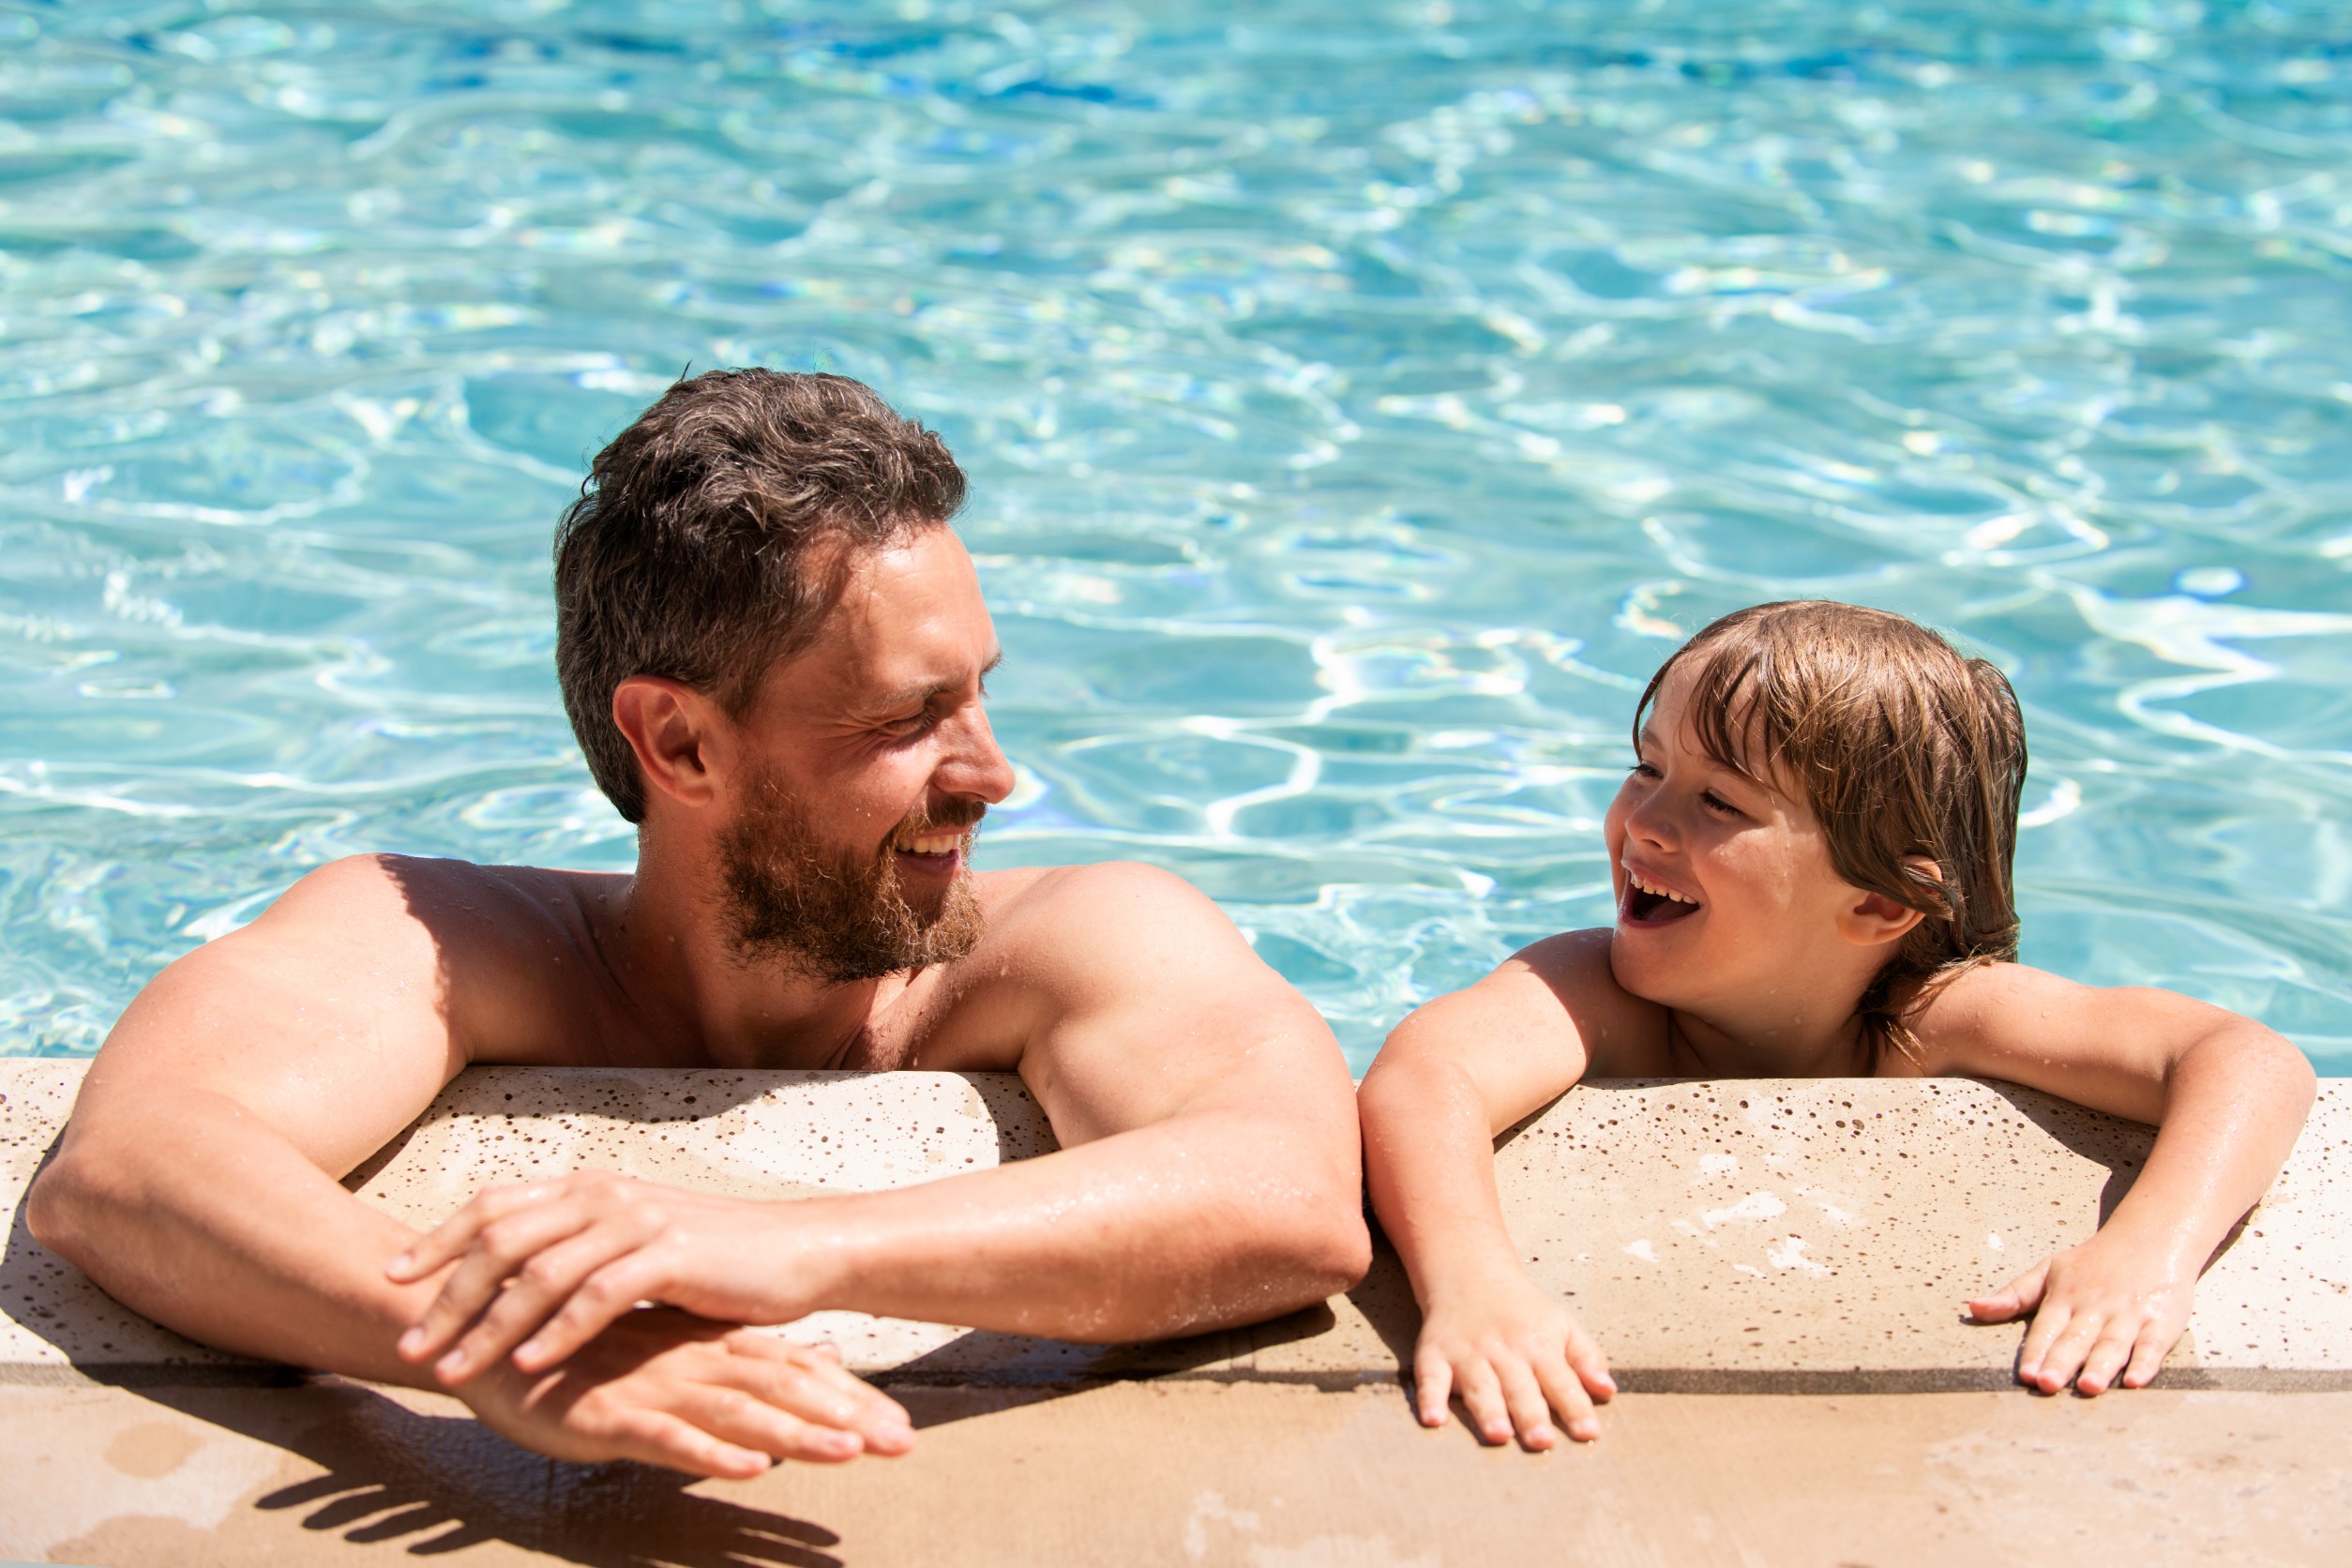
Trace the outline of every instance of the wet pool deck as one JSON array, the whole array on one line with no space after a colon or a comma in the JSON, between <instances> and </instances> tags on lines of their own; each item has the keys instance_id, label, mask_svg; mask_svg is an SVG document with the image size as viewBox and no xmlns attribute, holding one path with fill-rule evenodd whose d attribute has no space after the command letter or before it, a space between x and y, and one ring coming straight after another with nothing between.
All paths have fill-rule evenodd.
<instances>
[{"instance_id":1,"label":"wet pool deck","mask_svg":"<svg viewBox=\"0 0 2352 1568\"><path fill-rule=\"evenodd\" d=\"M443 1398L286 1374L197 1348L127 1313L29 1240L12 1208L69 1108L78 1063L0 1062L0 1148L10 1222L0 1290L0 1556L93 1565L338 1562L438 1555L460 1562L1425 1564L1476 1561L1912 1563L2352 1560L2352 1093L2330 1085L2276 1188L2206 1275L2191 1334L2154 1389L2091 1401L2028 1396L2009 1383L2018 1330L1963 1323L1960 1302L2091 1229L2137 1170L2150 1134L2005 1085L1826 1080L1588 1085L1513 1134L1499 1157L1507 1211L1532 1269L1596 1330L1625 1388L1594 1448L1536 1456L1413 1425L1397 1383L1414 1312L1393 1258L1346 1298L1273 1324L1156 1347L1103 1349L838 1314L804 1323L910 1405L924 1434L906 1459L779 1470L753 1484L698 1483L633 1466L565 1466L512 1449ZM890 1185L982 1167L1051 1147L1036 1108L1010 1076L494 1071L471 1072L354 1184L368 1199L417 1219L438 1216L483 1183L590 1165L715 1190L775 1196Z\"/></svg>"}]
</instances>

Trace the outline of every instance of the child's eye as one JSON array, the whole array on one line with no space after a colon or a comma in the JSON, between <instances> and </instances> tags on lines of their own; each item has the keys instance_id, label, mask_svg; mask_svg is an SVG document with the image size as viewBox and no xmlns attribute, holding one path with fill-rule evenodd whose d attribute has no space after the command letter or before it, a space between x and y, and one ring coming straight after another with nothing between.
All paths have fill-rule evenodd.
<instances>
[{"instance_id":1,"label":"child's eye","mask_svg":"<svg viewBox=\"0 0 2352 1568\"><path fill-rule=\"evenodd\" d=\"M1741 816L1740 809L1711 790L1701 792L1701 802L1711 809L1723 814L1733 816Z\"/></svg>"},{"instance_id":2,"label":"child's eye","mask_svg":"<svg viewBox=\"0 0 2352 1568\"><path fill-rule=\"evenodd\" d=\"M1655 779L1662 776L1658 769L1648 762L1636 761L1632 766L1630 772L1635 776L1649 779Z\"/></svg>"}]
</instances>

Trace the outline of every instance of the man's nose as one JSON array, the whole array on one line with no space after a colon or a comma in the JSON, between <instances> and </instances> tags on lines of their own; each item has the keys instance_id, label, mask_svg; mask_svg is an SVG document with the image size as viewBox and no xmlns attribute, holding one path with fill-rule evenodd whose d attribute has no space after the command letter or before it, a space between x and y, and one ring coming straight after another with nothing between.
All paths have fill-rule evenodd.
<instances>
[{"instance_id":1,"label":"man's nose","mask_svg":"<svg viewBox=\"0 0 2352 1568\"><path fill-rule=\"evenodd\" d=\"M1014 769L996 741L984 709L975 701L957 716L949 746L935 776L935 784L947 793L995 804L1009 796L1017 781Z\"/></svg>"}]
</instances>

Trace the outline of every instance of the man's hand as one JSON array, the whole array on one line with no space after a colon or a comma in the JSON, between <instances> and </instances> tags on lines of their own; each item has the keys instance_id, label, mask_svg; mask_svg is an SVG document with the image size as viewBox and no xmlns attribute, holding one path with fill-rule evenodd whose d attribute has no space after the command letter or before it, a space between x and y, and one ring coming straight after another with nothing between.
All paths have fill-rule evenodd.
<instances>
[{"instance_id":1,"label":"man's hand","mask_svg":"<svg viewBox=\"0 0 2352 1568\"><path fill-rule=\"evenodd\" d=\"M426 1278L455 1260L456 1266L422 1319L397 1342L400 1356L412 1363L433 1361L436 1377L447 1387L463 1385L507 1358L525 1376L545 1372L564 1363L644 1301L656 1301L708 1319L748 1325L790 1322L817 1307L821 1286L806 1251L786 1242L783 1206L694 1193L588 1170L546 1184L488 1188L387 1267L389 1278L403 1284Z\"/></svg>"},{"instance_id":2,"label":"man's hand","mask_svg":"<svg viewBox=\"0 0 2352 1568\"><path fill-rule=\"evenodd\" d=\"M1515 1434L1529 1450L1548 1450L1560 1440L1550 1417L1557 1412L1571 1438L1590 1442L1601 1434L1593 1405L1609 1399L1616 1391L1604 1358L1583 1328L1553 1299L1515 1268L1451 1298L1432 1301L1416 1343L1413 1369L1418 1414L1425 1426L1442 1425L1452 1392L1459 1392L1474 1431L1486 1442L1500 1444Z\"/></svg>"},{"instance_id":3,"label":"man's hand","mask_svg":"<svg viewBox=\"0 0 2352 1568\"><path fill-rule=\"evenodd\" d=\"M670 1310L645 1309L626 1314L554 1371L533 1377L505 1364L470 1381L460 1394L480 1419L510 1440L553 1457L584 1462L628 1459L716 1478L748 1479L784 1459L838 1463L864 1454L899 1455L913 1445L912 1427L902 1407L843 1370L835 1355Z\"/></svg>"},{"instance_id":4,"label":"man's hand","mask_svg":"<svg viewBox=\"0 0 2352 1568\"><path fill-rule=\"evenodd\" d=\"M2103 1229L2088 1242L2050 1257L1995 1293L1968 1303L1969 1317L1981 1323L2006 1322L2030 1314L2033 1319L2020 1347L2015 1372L2018 1380L2045 1394L2072 1385L2085 1396L2095 1396L2118 1381L2133 1389L2150 1382L2188 1325L2195 1276L2167 1264L2156 1252Z\"/></svg>"}]
</instances>

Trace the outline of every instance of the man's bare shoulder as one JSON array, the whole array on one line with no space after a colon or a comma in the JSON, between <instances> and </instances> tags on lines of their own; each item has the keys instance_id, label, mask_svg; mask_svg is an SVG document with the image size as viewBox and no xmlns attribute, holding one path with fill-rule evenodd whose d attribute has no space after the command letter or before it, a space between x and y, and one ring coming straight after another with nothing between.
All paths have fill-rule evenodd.
<instances>
[{"instance_id":1,"label":"man's bare shoulder","mask_svg":"<svg viewBox=\"0 0 2352 1568\"><path fill-rule=\"evenodd\" d=\"M1082 979L1119 967L1155 966L1161 962L1246 958L1255 963L1246 941L1214 902L1181 876L1135 861L998 871L979 879L989 935L973 956L1069 972Z\"/></svg>"},{"instance_id":2,"label":"man's bare shoulder","mask_svg":"<svg viewBox=\"0 0 2352 1568\"><path fill-rule=\"evenodd\" d=\"M1078 1016L1103 1016L1129 1006L1164 1005L1172 1000L1203 1016L1229 1008L1277 1013L1308 1005L1263 963L1216 903L1177 875L1139 863L1111 863L982 873L976 880L987 933L972 953L945 967L903 1063L934 1067L1011 1066L1020 1061L1028 1044Z\"/></svg>"},{"instance_id":3,"label":"man's bare shoulder","mask_svg":"<svg viewBox=\"0 0 2352 1568\"><path fill-rule=\"evenodd\" d=\"M469 1060L520 1062L563 1059L560 1041L603 1003L607 988L595 947L594 911L628 881L614 874L378 853L346 857L307 874L250 926L223 942L240 944L245 961L271 967L301 963L313 982L387 989L425 987Z\"/></svg>"}]
</instances>

